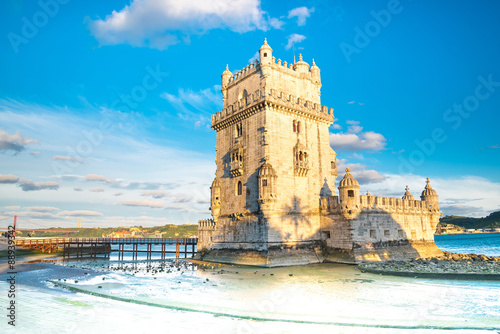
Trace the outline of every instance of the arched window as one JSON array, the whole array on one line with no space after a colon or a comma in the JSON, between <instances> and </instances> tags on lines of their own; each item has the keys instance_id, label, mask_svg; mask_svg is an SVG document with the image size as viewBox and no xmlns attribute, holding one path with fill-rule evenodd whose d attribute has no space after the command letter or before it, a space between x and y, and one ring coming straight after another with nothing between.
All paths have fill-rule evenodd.
<instances>
[{"instance_id":1,"label":"arched window","mask_svg":"<svg viewBox=\"0 0 500 334\"><path fill-rule=\"evenodd\" d=\"M304 161L307 161L307 154L308 153L304 152Z\"/></svg>"},{"instance_id":2,"label":"arched window","mask_svg":"<svg viewBox=\"0 0 500 334\"><path fill-rule=\"evenodd\" d=\"M241 181L238 181L236 189L236 194L237 196L242 195L242 185Z\"/></svg>"},{"instance_id":3,"label":"arched window","mask_svg":"<svg viewBox=\"0 0 500 334\"><path fill-rule=\"evenodd\" d=\"M297 122L297 131L295 132L300 133L300 128L301 122L299 122L301 121Z\"/></svg>"},{"instance_id":4,"label":"arched window","mask_svg":"<svg viewBox=\"0 0 500 334\"><path fill-rule=\"evenodd\" d=\"M296 126L296 122L294 119L293 124L293 132L296 132L297 128Z\"/></svg>"}]
</instances>

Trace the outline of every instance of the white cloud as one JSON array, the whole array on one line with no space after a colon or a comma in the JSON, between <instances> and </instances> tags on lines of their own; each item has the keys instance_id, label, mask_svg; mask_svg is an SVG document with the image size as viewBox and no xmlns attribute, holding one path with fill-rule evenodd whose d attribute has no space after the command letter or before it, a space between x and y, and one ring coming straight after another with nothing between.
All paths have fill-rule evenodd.
<instances>
[{"instance_id":1,"label":"white cloud","mask_svg":"<svg viewBox=\"0 0 500 334\"><path fill-rule=\"evenodd\" d=\"M92 217L103 216L103 214L99 212L95 211L83 210L76 210L74 211L62 211L57 214L57 216L72 217Z\"/></svg>"},{"instance_id":2,"label":"white cloud","mask_svg":"<svg viewBox=\"0 0 500 334\"><path fill-rule=\"evenodd\" d=\"M84 190L82 188L78 187L74 187L73 190L76 191L81 192Z\"/></svg>"},{"instance_id":3,"label":"white cloud","mask_svg":"<svg viewBox=\"0 0 500 334\"><path fill-rule=\"evenodd\" d=\"M52 158L52 160L56 160L69 161L78 162L80 163L84 161L84 158L79 157L75 157L62 155L54 155Z\"/></svg>"},{"instance_id":4,"label":"white cloud","mask_svg":"<svg viewBox=\"0 0 500 334\"><path fill-rule=\"evenodd\" d=\"M5 151L12 151L16 154L26 149L27 145L35 143L39 143L37 140L29 138L24 138L24 137L19 130L14 134L10 134L4 130L0 129L0 152Z\"/></svg>"},{"instance_id":5,"label":"white cloud","mask_svg":"<svg viewBox=\"0 0 500 334\"><path fill-rule=\"evenodd\" d=\"M189 1L167 0L160 1L156 0L134 0L120 11L114 11L104 19L100 19L90 22L90 28L92 33L102 45L108 45L121 44L125 43L134 46L144 46L161 50L178 43L181 39L188 40L191 34L201 34L212 29L228 29L235 32L242 33L254 30L266 30L270 27L282 27L280 21L275 19L265 19L265 12L260 9L260 0L193 0Z\"/></svg>"},{"instance_id":6,"label":"white cloud","mask_svg":"<svg viewBox=\"0 0 500 334\"><path fill-rule=\"evenodd\" d=\"M104 192L104 188L102 187L98 187L90 189L91 192Z\"/></svg>"},{"instance_id":7,"label":"white cloud","mask_svg":"<svg viewBox=\"0 0 500 334\"><path fill-rule=\"evenodd\" d=\"M335 150L356 151L365 151L363 150L379 151L385 149L387 139L381 134L372 131L362 132L363 127L359 126L359 121L345 121L349 125L347 132L334 133L330 133L330 144Z\"/></svg>"},{"instance_id":8,"label":"white cloud","mask_svg":"<svg viewBox=\"0 0 500 334\"><path fill-rule=\"evenodd\" d=\"M163 206L163 204L159 201L150 201L144 200L136 201L130 200L132 201L122 201L117 203L118 205L131 206L147 207L154 208L162 208Z\"/></svg>"},{"instance_id":9,"label":"white cloud","mask_svg":"<svg viewBox=\"0 0 500 334\"><path fill-rule=\"evenodd\" d=\"M19 181L19 185L23 191L35 191L47 189L52 190L58 190L60 186L58 183L54 182L33 182L32 180L25 178L21 178Z\"/></svg>"},{"instance_id":10,"label":"white cloud","mask_svg":"<svg viewBox=\"0 0 500 334\"><path fill-rule=\"evenodd\" d=\"M315 10L314 7L310 8L304 7L300 7L289 10L288 17L289 18L297 17L297 25L300 26L304 26L306 23L306 19L311 16L309 15Z\"/></svg>"},{"instance_id":11,"label":"white cloud","mask_svg":"<svg viewBox=\"0 0 500 334\"><path fill-rule=\"evenodd\" d=\"M10 210L18 210L22 207L18 206L6 206L5 209Z\"/></svg>"},{"instance_id":12,"label":"white cloud","mask_svg":"<svg viewBox=\"0 0 500 334\"><path fill-rule=\"evenodd\" d=\"M19 181L19 177L16 176L11 174L4 175L0 174L0 183L17 183Z\"/></svg>"},{"instance_id":13,"label":"white cloud","mask_svg":"<svg viewBox=\"0 0 500 334\"><path fill-rule=\"evenodd\" d=\"M289 35L287 44L285 47L286 51L287 50L291 49L294 42L296 44L301 42L306 39L306 36L294 33L294 34Z\"/></svg>"},{"instance_id":14,"label":"white cloud","mask_svg":"<svg viewBox=\"0 0 500 334\"><path fill-rule=\"evenodd\" d=\"M337 171L339 175L339 180L343 178L345 171L346 167L349 167L353 176L360 184L364 184L381 182L386 178L382 174L374 170L367 170L365 165L358 163L347 163L347 159L339 159L337 163Z\"/></svg>"},{"instance_id":15,"label":"white cloud","mask_svg":"<svg viewBox=\"0 0 500 334\"><path fill-rule=\"evenodd\" d=\"M112 195L114 196L120 196L124 194L121 192L117 192Z\"/></svg>"}]
</instances>

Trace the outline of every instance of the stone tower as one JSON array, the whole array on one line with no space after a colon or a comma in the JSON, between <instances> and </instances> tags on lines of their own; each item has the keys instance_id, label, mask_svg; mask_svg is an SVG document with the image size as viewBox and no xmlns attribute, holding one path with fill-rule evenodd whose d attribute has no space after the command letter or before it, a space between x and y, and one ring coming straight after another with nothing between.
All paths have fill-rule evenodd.
<instances>
[{"instance_id":1,"label":"stone tower","mask_svg":"<svg viewBox=\"0 0 500 334\"><path fill-rule=\"evenodd\" d=\"M211 187L211 208L215 229L210 223L210 242L204 239L204 259L225 262L270 265L317 262L315 250L321 239L320 226L320 197L335 196L335 180L337 176L336 155L329 143L329 127L334 121L333 109L321 106L320 97L321 82L320 70L313 61L311 67L300 55L298 62L290 64L274 57L272 49L265 40L259 51L259 58L233 75L227 67L222 74L223 109L212 116L212 127L216 132L216 175Z\"/></svg>"}]
</instances>

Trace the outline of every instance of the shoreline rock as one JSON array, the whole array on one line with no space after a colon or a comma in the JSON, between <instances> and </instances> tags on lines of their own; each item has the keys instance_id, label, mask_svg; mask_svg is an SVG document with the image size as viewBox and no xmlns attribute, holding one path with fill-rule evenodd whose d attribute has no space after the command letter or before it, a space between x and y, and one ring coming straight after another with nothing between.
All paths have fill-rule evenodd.
<instances>
[{"instance_id":1,"label":"shoreline rock","mask_svg":"<svg viewBox=\"0 0 500 334\"><path fill-rule=\"evenodd\" d=\"M464 254L444 252L443 256L428 258L421 258L405 261L369 262L362 263L358 265L359 269L363 271L375 273L398 274L407 274L404 276L410 276L414 275L419 276L420 274L436 276L441 275L482 275L480 276L490 275L497 276L500 281L500 257L488 256L481 254Z\"/></svg>"}]
</instances>

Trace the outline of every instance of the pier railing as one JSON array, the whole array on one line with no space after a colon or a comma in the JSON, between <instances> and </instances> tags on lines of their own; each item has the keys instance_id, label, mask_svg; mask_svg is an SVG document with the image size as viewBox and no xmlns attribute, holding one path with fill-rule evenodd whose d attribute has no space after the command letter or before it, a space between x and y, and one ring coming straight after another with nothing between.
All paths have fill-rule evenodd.
<instances>
[{"instance_id":1,"label":"pier railing","mask_svg":"<svg viewBox=\"0 0 500 334\"><path fill-rule=\"evenodd\" d=\"M180 258L180 254L183 253L186 259L189 252L193 257L195 254L195 247L197 243L197 238L16 238L16 245L27 248L34 249L50 253L62 250L64 258L76 253L76 257L83 257L84 253L96 258L97 254L102 254L108 257L112 251L118 251L118 260L123 259L125 252L132 253L132 259L137 259L139 253L146 253L147 259L152 259L152 253L161 253L161 259L165 259L167 254L176 254L176 259ZM167 250L167 245L176 245L176 251L171 251ZM153 250L152 245L160 245L162 250ZM146 250L139 250L138 245L146 245ZM125 245L132 245L132 249L125 249ZM117 245L119 249L112 249L111 245ZM188 252L188 245L192 248ZM184 251L180 248L184 245Z\"/></svg>"}]
</instances>

